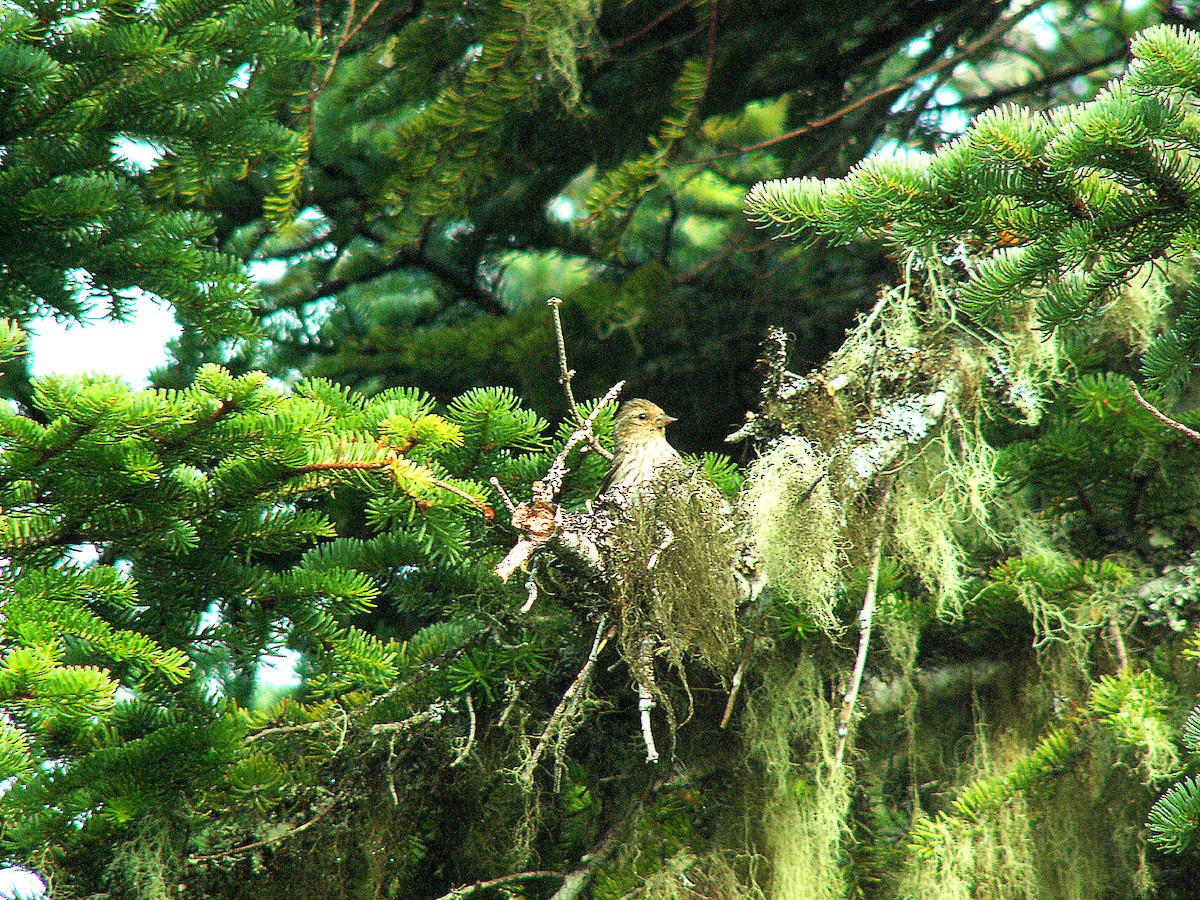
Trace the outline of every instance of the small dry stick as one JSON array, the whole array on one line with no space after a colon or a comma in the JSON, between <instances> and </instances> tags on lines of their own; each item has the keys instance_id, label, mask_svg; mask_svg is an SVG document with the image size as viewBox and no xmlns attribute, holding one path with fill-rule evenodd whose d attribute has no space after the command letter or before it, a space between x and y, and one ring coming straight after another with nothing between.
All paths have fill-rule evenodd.
<instances>
[{"instance_id":1,"label":"small dry stick","mask_svg":"<svg viewBox=\"0 0 1200 900\"><path fill-rule=\"evenodd\" d=\"M531 566L525 585L527 593L527 600L520 609L521 614L529 612L535 604L538 598L539 594L536 577L536 565Z\"/></svg>"},{"instance_id":2,"label":"small dry stick","mask_svg":"<svg viewBox=\"0 0 1200 900\"><path fill-rule=\"evenodd\" d=\"M501 484L497 477L493 476L488 481L495 489L511 515L516 509L516 505Z\"/></svg>"},{"instance_id":3,"label":"small dry stick","mask_svg":"<svg viewBox=\"0 0 1200 900\"><path fill-rule=\"evenodd\" d=\"M567 472L566 459L570 451L582 441L590 438L594 440L593 426L600 410L614 401L624 387L625 381L620 381L611 387L593 410L582 422L569 438L549 469L546 476L541 482L543 496L539 497L536 489L534 499L554 500L562 488L562 482Z\"/></svg>"},{"instance_id":4,"label":"small dry stick","mask_svg":"<svg viewBox=\"0 0 1200 900\"><path fill-rule=\"evenodd\" d=\"M479 891L483 891L513 883L537 879L553 878L564 879L564 874L547 870L536 870L512 874L456 888L436 899L439 900L461 900Z\"/></svg>"},{"instance_id":5,"label":"small dry stick","mask_svg":"<svg viewBox=\"0 0 1200 900\"><path fill-rule=\"evenodd\" d=\"M835 761L837 766L841 766L848 737L849 729L865 668L871 633L881 563L883 534L884 529L881 522L872 547L872 555L863 605L859 615L860 636L856 660L849 689L844 697L844 702L838 717L838 741L836 746Z\"/></svg>"},{"instance_id":6,"label":"small dry stick","mask_svg":"<svg viewBox=\"0 0 1200 900\"><path fill-rule=\"evenodd\" d=\"M395 752L395 743L396 737L393 733L389 740L389 751L387 765L388 784L390 795L396 808L399 808L400 804L394 776Z\"/></svg>"},{"instance_id":7,"label":"small dry stick","mask_svg":"<svg viewBox=\"0 0 1200 900\"><path fill-rule=\"evenodd\" d=\"M1139 404L1166 425L1184 434L1193 440L1200 441L1200 433L1172 418L1147 401L1140 392L1136 384L1131 382L1130 385L1133 396Z\"/></svg>"},{"instance_id":8,"label":"small dry stick","mask_svg":"<svg viewBox=\"0 0 1200 900\"><path fill-rule=\"evenodd\" d=\"M598 659L603 650L616 631L616 625L607 628L607 616L602 616L598 625L591 650L585 663L565 693L547 723L530 757L517 772L518 781L528 784L532 781L533 772L551 739L573 712L593 672Z\"/></svg>"},{"instance_id":9,"label":"small dry stick","mask_svg":"<svg viewBox=\"0 0 1200 900\"><path fill-rule=\"evenodd\" d=\"M638 693L639 701L638 706L640 715L642 735L646 749L646 763L651 764L655 763L661 758L656 747L652 729L651 712L655 707L654 698L648 683L653 677L651 653L653 645L649 638L644 638L642 644L642 659L647 665L647 674L645 678L638 676Z\"/></svg>"},{"instance_id":10,"label":"small dry stick","mask_svg":"<svg viewBox=\"0 0 1200 900\"><path fill-rule=\"evenodd\" d=\"M574 421L579 422L584 421L573 393L572 382L575 372L569 368L566 354L565 339L559 310L563 302L560 298L552 297L546 302L551 307L557 346L560 375L560 383L563 387ZM593 434L589 430L587 437L589 445L604 458L611 461L614 455L601 445Z\"/></svg>"},{"instance_id":11,"label":"small dry stick","mask_svg":"<svg viewBox=\"0 0 1200 900\"><path fill-rule=\"evenodd\" d=\"M658 547L653 551L646 565L646 570L652 570L656 565L661 553L669 548L674 541L674 535L669 527L662 525L665 532L665 537Z\"/></svg>"},{"instance_id":12,"label":"small dry stick","mask_svg":"<svg viewBox=\"0 0 1200 900\"><path fill-rule=\"evenodd\" d=\"M745 672L754 650L759 636L757 632L748 637L744 654L732 678L730 692L719 727L723 729L727 728L733 713L740 688L743 681Z\"/></svg>"},{"instance_id":13,"label":"small dry stick","mask_svg":"<svg viewBox=\"0 0 1200 900\"><path fill-rule=\"evenodd\" d=\"M1117 614L1115 612L1110 615L1108 625L1109 633L1114 645L1114 650L1119 667L1122 673L1126 672L1129 668L1129 663L1128 654L1121 630Z\"/></svg>"},{"instance_id":14,"label":"small dry stick","mask_svg":"<svg viewBox=\"0 0 1200 900\"><path fill-rule=\"evenodd\" d=\"M590 437L594 439L592 428L601 409L614 401L624 386L624 381L614 384L592 411L570 436L543 479L534 483L530 504L520 503L513 511L513 525L525 535L495 568L495 574L505 581L555 534L559 523L559 510L554 502L562 488L562 484L568 470L566 460L570 451L581 442Z\"/></svg>"},{"instance_id":15,"label":"small dry stick","mask_svg":"<svg viewBox=\"0 0 1200 900\"><path fill-rule=\"evenodd\" d=\"M450 764L450 768L456 767L464 763L468 757L475 741L476 735L477 722L476 713L470 693L465 695L466 699L466 704L469 716L469 732L465 744L454 760Z\"/></svg>"}]
</instances>

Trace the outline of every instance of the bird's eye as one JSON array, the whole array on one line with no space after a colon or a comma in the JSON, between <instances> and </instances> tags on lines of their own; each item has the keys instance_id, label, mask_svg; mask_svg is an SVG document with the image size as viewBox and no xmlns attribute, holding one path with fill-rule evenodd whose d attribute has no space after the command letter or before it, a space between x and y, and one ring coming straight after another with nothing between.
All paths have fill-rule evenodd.
<instances>
[{"instance_id":1,"label":"bird's eye","mask_svg":"<svg viewBox=\"0 0 1200 900\"><path fill-rule=\"evenodd\" d=\"M643 412L638 414L637 418L644 421L648 418L646 413Z\"/></svg>"}]
</instances>

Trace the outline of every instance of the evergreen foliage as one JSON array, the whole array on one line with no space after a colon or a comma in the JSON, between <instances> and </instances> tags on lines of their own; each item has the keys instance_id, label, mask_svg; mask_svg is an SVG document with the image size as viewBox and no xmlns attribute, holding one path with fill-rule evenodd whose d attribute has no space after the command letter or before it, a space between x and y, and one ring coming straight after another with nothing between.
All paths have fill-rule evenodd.
<instances>
[{"instance_id":1,"label":"evergreen foliage","mask_svg":"<svg viewBox=\"0 0 1200 900\"><path fill-rule=\"evenodd\" d=\"M317 47L293 25L291 4L266 0L203 2L168 0L144 8L129 2L10 2L0 13L0 88L3 92L0 146L4 161L0 184L0 216L6 224L0 243L5 272L0 282L0 312L23 321L38 312L83 319L98 314L120 318L128 312L133 290L147 291L173 304L183 320L218 336L246 332L254 290L236 260L219 251L211 218L181 205L207 205L228 183L243 181L251 164L269 167L296 157L296 136L275 118L291 97L282 87L288 71L312 60ZM132 159L139 147L158 158L149 177Z\"/></svg>"},{"instance_id":2,"label":"evergreen foliage","mask_svg":"<svg viewBox=\"0 0 1200 900\"><path fill-rule=\"evenodd\" d=\"M231 202L227 249L249 261L271 263L257 312L268 339L219 362L329 377L368 390L416 384L446 401L472 387L504 383L545 416L565 412L542 301L560 295L580 393L598 397L618 378L686 418L675 439L687 450L715 450L756 397L756 343L769 324L806 335L797 365L814 366L833 348L888 266L880 253L809 254L762 242L742 216L742 198L754 182L779 175L841 174L883 138L929 143L938 129L925 108L939 87L955 83L948 53L1001 69L1009 54L1002 5L946 0L931 3L891 0L862 9L779 2L624 2L505 0L469 8L437 1L409 10L330 1L311 11L311 29L324 35L331 59L313 72L310 165L299 200L305 214L280 232ZM1030 89L1035 95L1070 93L1068 70L1100 71L1124 58L1127 36L1157 15L1150 9L1119 13L1109 4L1070 2L1055 12L1074 38L1046 53L1025 37L1011 43L1046 76ZM964 109L987 108L993 91L976 82L962 89ZM181 351L174 384L183 385L199 360Z\"/></svg>"},{"instance_id":3,"label":"evergreen foliage","mask_svg":"<svg viewBox=\"0 0 1200 900\"><path fill-rule=\"evenodd\" d=\"M1139 361L1162 405L1190 387L1197 337L1193 294L1143 264L1167 259L1178 282L1190 277L1200 41L1173 27L1142 32L1129 73L1092 100L1038 115L1003 106L930 156L874 157L834 178L886 136L936 142L945 121L924 113L961 58L995 65L1009 21L996 4L885 1L868 10L799 4L537 2L313 5L188 3L56 7L0 12L13 41L2 99L23 131L6 148L0 179L48 156L45 180L4 200L37 225L40 244L0 243L0 267L14 278L0 352L11 364L25 348L20 323L37 307L78 315L143 288L177 304L192 324L159 388L136 392L110 377L42 377L0 410L0 782L0 861L34 868L60 897L486 897L719 898L1188 897L1190 858L1159 855L1194 845L1200 719L1179 706L1195 689L1180 636L1200 614L1196 443L1137 403L1127 384ZM730 501L668 481L654 519L626 519L633 577L622 585L569 555L541 554L507 586L493 572L515 539L501 489L525 502L578 425L537 414L564 408L540 291L566 284L564 312L580 396L627 370L672 412L706 419L686 441L703 447L743 420L758 460L745 471L711 453L693 463ZM750 210L788 229L887 244L901 265L842 347L806 378L788 369L819 363L889 263L858 244L842 255L758 243L739 201L755 180L780 177L751 191ZM1084 10L1102 24L1076 33L1089 73L1122 55L1125 31L1155 14L1068 2L1059 23ZM570 451L556 517L585 520L607 463L584 442ZM710 558L730 556L729 541L769 578L763 593L744 600ZM749 366L767 322L804 330L810 343L790 361L774 337L755 376ZM256 336L244 332L252 280L214 241L244 261L287 264L265 276ZM112 161L113 136L153 142L163 156L145 173ZM1070 92L1068 66L1045 57L1043 97ZM647 765L647 733L669 729L663 762ZM725 526L711 543L691 531L703 514ZM263 677L272 665L296 668L290 686ZM199 331L245 339L216 346Z\"/></svg>"}]
</instances>

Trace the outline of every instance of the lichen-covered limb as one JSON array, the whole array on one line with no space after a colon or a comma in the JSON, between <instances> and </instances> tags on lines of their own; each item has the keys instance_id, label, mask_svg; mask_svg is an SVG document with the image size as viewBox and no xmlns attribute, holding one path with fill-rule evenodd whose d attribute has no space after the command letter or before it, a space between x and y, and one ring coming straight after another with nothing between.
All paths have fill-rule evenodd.
<instances>
[{"instance_id":1,"label":"lichen-covered limb","mask_svg":"<svg viewBox=\"0 0 1200 900\"><path fill-rule=\"evenodd\" d=\"M843 455L848 464L845 476L851 488L866 488L875 477L891 468L910 447L921 444L935 430L943 418L954 378L949 377L923 393L902 395L885 401L874 416L857 424L844 440Z\"/></svg>"}]
</instances>

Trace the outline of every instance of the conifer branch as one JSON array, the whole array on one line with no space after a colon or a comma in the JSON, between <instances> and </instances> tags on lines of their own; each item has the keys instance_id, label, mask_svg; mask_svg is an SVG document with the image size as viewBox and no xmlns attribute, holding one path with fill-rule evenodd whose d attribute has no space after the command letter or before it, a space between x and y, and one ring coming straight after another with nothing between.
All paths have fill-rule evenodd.
<instances>
[{"instance_id":1,"label":"conifer branch","mask_svg":"<svg viewBox=\"0 0 1200 900\"><path fill-rule=\"evenodd\" d=\"M742 146L706 157L702 161L706 163L763 149L788 141L827 126L863 107L906 90L922 79L957 65L971 58L1001 38L1021 21L1036 11L1051 0L1040 0L1016 13L999 19L982 35L951 56L939 60L894 82L857 99L822 118L814 120L785 133L754 144Z\"/></svg>"},{"instance_id":2,"label":"conifer branch","mask_svg":"<svg viewBox=\"0 0 1200 900\"><path fill-rule=\"evenodd\" d=\"M307 474L318 472L335 471L375 470L387 469L393 466L394 459L382 460L336 460L306 464L295 471ZM462 489L435 476L423 469L422 477L436 487L456 495L467 501L478 510L486 520L490 521L495 517L492 508Z\"/></svg>"}]
</instances>

